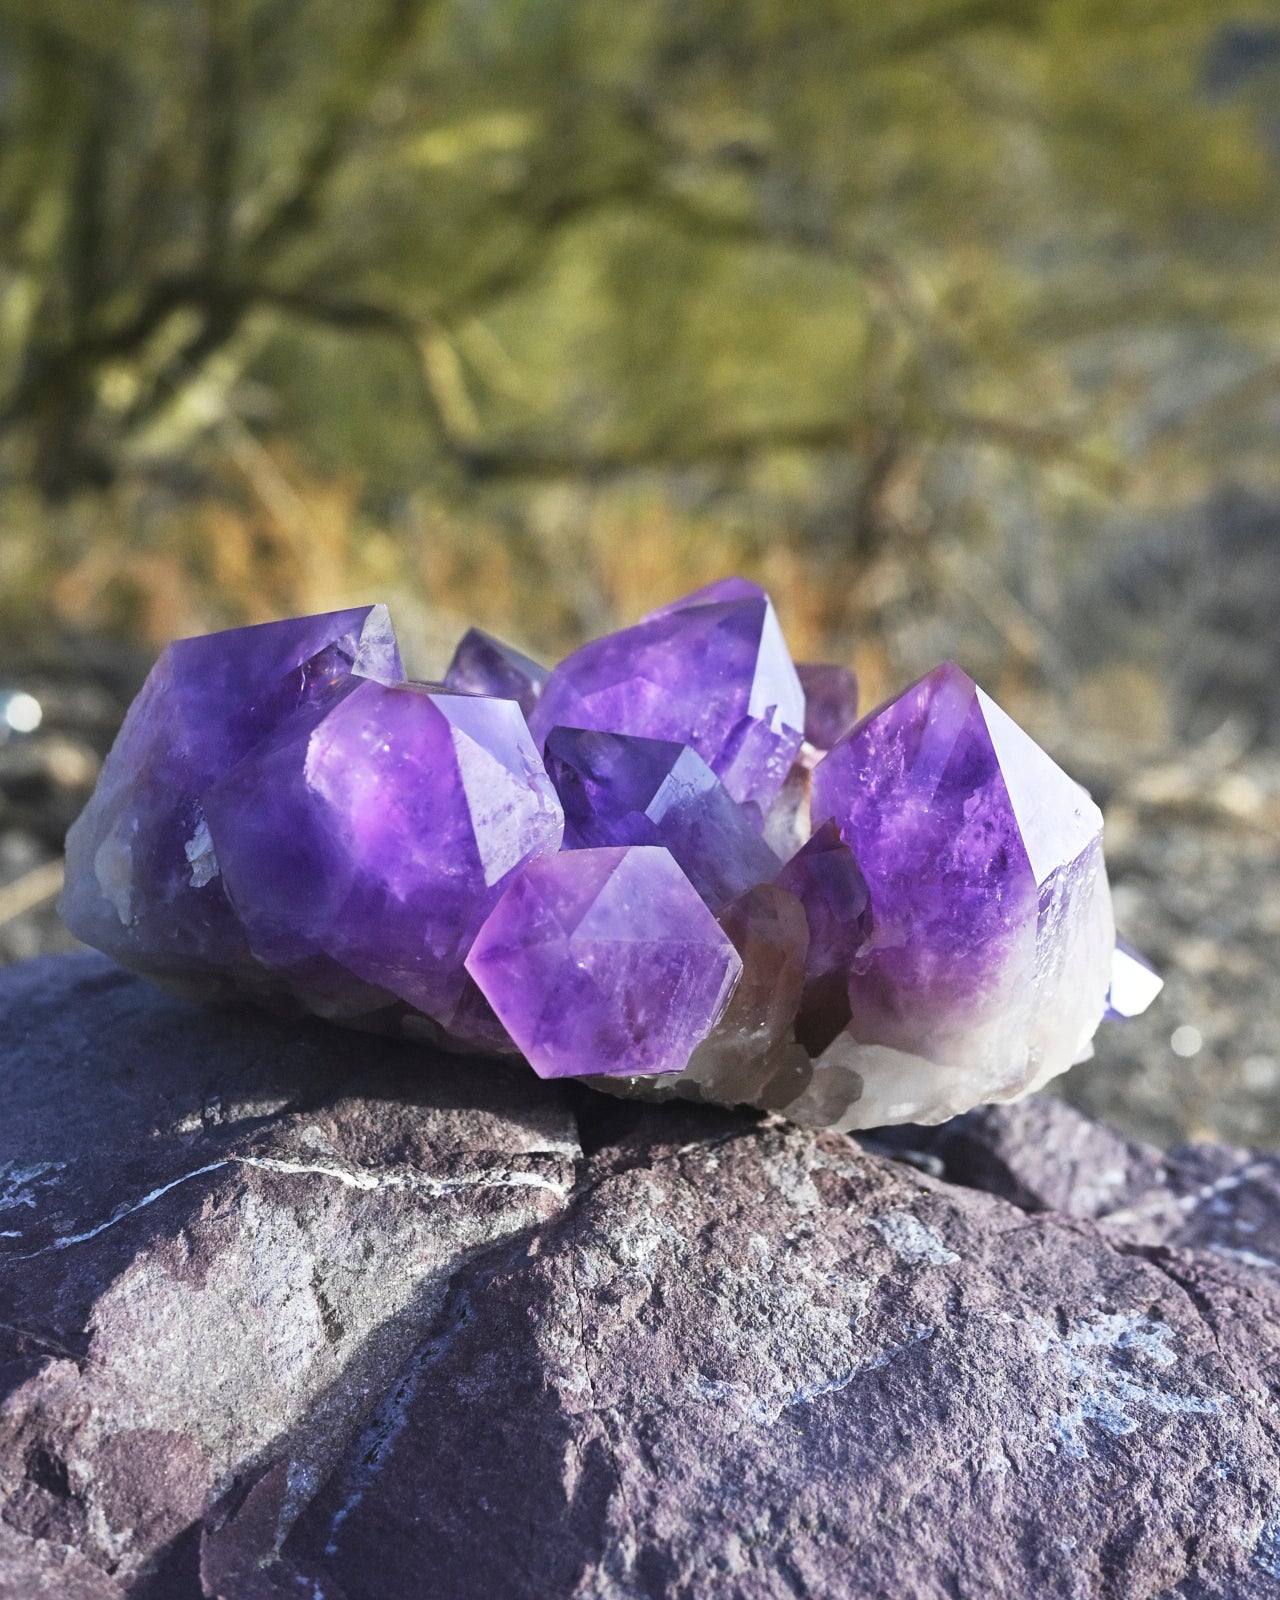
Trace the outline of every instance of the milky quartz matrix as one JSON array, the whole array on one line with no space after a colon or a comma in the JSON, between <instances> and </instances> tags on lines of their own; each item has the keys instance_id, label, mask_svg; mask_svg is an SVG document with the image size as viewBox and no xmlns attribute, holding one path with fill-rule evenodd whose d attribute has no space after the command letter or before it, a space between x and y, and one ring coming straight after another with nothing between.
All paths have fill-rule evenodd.
<instances>
[{"instance_id":1,"label":"milky quartz matrix","mask_svg":"<svg viewBox=\"0 0 1280 1600\"><path fill-rule=\"evenodd\" d=\"M128 715L89 804L69 835L62 915L74 933L136 971L197 1000L237 997L474 1054L521 1054L541 1077L581 1077L613 1093L754 1105L808 1124L848 1128L944 1119L983 1101L1015 1098L1088 1056L1101 1017L1132 1017L1154 999L1160 980L1138 953L1116 939L1102 850L1102 817L1090 798L955 664L944 664L858 721L856 678L842 665L792 662L769 597L757 585L732 577L661 607L633 626L587 644L551 670L475 628L462 638L442 684L407 681L385 607L365 607L177 641L163 652Z\"/></svg>"}]
</instances>

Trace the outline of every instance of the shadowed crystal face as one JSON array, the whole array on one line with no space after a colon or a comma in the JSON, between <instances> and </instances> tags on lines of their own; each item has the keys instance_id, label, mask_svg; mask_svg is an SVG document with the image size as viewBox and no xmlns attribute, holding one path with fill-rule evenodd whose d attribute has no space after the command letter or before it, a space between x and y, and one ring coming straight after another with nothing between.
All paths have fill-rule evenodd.
<instances>
[{"instance_id":1,"label":"shadowed crystal face","mask_svg":"<svg viewBox=\"0 0 1280 1600\"><path fill-rule=\"evenodd\" d=\"M838 1054L852 1039L956 1069L950 1085L943 1074L926 1103L899 1112L890 1087L883 1100L864 1090L865 1114L880 1122L951 1113L950 1104L1017 1093L1069 1066L1093 1035L1107 992L1114 939L1101 856L1101 817L1090 798L957 667L947 663L866 719L813 770L813 816L833 819L869 886L872 936L849 979L850 1020L846 1039L831 1046ZM901 1073L904 1101L918 1089Z\"/></svg>"},{"instance_id":2,"label":"shadowed crystal face","mask_svg":"<svg viewBox=\"0 0 1280 1600\"><path fill-rule=\"evenodd\" d=\"M509 646L476 628L470 628L460 641L444 677L445 686L456 691L516 700L526 718L531 714L549 675L549 670Z\"/></svg>"},{"instance_id":3,"label":"shadowed crystal face","mask_svg":"<svg viewBox=\"0 0 1280 1600\"><path fill-rule=\"evenodd\" d=\"M738 954L668 852L657 846L573 850L532 862L514 880L482 928L467 959L467 969L535 1071L547 1078L592 1073L614 1076L679 1072L717 1021L743 968Z\"/></svg>"},{"instance_id":4,"label":"shadowed crystal face","mask_svg":"<svg viewBox=\"0 0 1280 1600\"><path fill-rule=\"evenodd\" d=\"M751 886L772 879L780 864L703 759L691 748L671 742L558 726L548 734L544 751L547 768L565 809L565 841L568 848L648 844L665 846L703 898L714 911Z\"/></svg>"},{"instance_id":5,"label":"shadowed crystal face","mask_svg":"<svg viewBox=\"0 0 1280 1600\"><path fill-rule=\"evenodd\" d=\"M797 663L797 673L805 694L806 714L804 732L805 740L819 751L828 751L853 728L857 720L858 696L858 681L854 672L846 666L823 663Z\"/></svg>"},{"instance_id":6,"label":"shadowed crystal face","mask_svg":"<svg viewBox=\"0 0 1280 1600\"><path fill-rule=\"evenodd\" d=\"M559 724L692 745L722 781L733 800L749 807L756 827L785 780L803 737L804 695L767 595L741 580L726 580L650 615L635 626L586 644L553 670L529 724L540 747L551 729Z\"/></svg>"},{"instance_id":7,"label":"shadowed crystal face","mask_svg":"<svg viewBox=\"0 0 1280 1600\"><path fill-rule=\"evenodd\" d=\"M212 841L232 903L245 929L253 956L270 967L284 970L319 953L446 1024L463 995L465 952L511 875L530 858L559 848L563 816L516 702L433 691L420 686L363 683L323 715L296 717L209 791L204 801Z\"/></svg>"},{"instance_id":8,"label":"shadowed crystal face","mask_svg":"<svg viewBox=\"0 0 1280 1600\"><path fill-rule=\"evenodd\" d=\"M294 715L323 711L365 680L392 683L404 676L386 607L375 606L241 629L173 643L162 653L130 710L88 806L67 837L67 889L61 905L62 915L77 936L129 964L159 972L221 969L246 954L245 938L226 897L202 804L207 789Z\"/></svg>"}]
</instances>

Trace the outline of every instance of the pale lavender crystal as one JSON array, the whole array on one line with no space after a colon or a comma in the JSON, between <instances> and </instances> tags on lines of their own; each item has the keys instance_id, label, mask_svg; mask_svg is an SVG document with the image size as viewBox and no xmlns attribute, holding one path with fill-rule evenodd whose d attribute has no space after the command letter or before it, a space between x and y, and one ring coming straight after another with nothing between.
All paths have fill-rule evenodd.
<instances>
[{"instance_id":1,"label":"pale lavender crystal","mask_svg":"<svg viewBox=\"0 0 1280 1600\"><path fill-rule=\"evenodd\" d=\"M679 1072L717 1021L742 970L739 955L668 852L654 845L570 851L531 862L512 882L477 936L465 965L534 1070L543 1078L599 1073L612 1076Z\"/></svg>"},{"instance_id":2,"label":"pale lavender crystal","mask_svg":"<svg viewBox=\"0 0 1280 1600\"><path fill-rule=\"evenodd\" d=\"M1146 1011L1163 987L1163 981L1146 958L1123 939L1117 938L1106 1005L1106 1016L1112 1020L1128 1020Z\"/></svg>"},{"instance_id":3,"label":"pale lavender crystal","mask_svg":"<svg viewBox=\"0 0 1280 1600\"><path fill-rule=\"evenodd\" d=\"M863 1092L851 1116L863 1126L899 1120L937 1120L984 1099L1009 1097L1045 1082L1084 1053L1101 1017L1110 978L1115 933L1101 852L1101 816L1089 797L956 666L946 663L859 724L813 771L813 815L834 818L869 886L872 922L870 945L849 977L850 1024L819 1062L859 1075Z\"/></svg>"},{"instance_id":4,"label":"pale lavender crystal","mask_svg":"<svg viewBox=\"0 0 1280 1600\"><path fill-rule=\"evenodd\" d=\"M549 669L474 626L460 639L444 678L445 686L456 691L511 699L517 702L527 718L531 714L549 675Z\"/></svg>"},{"instance_id":5,"label":"pale lavender crystal","mask_svg":"<svg viewBox=\"0 0 1280 1600\"><path fill-rule=\"evenodd\" d=\"M805 695L806 712L804 730L805 740L819 751L829 751L851 730L857 721L858 701L858 680L852 669L842 665L823 663L797 663L796 670Z\"/></svg>"},{"instance_id":6,"label":"pale lavender crystal","mask_svg":"<svg viewBox=\"0 0 1280 1600\"><path fill-rule=\"evenodd\" d=\"M557 850L564 826L558 802L515 701L458 694L409 684L388 687L367 681L322 714L295 717L204 795L204 806L217 862L255 958L275 970L323 954L447 1026L464 993L463 961L471 941L513 873L533 857Z\"/></svg>"},{"instance_id":7,"label":"pale lavender crystal","mask_svg":"<svg viewBox=\"0 0 1280 1600\"><path fill-rule=\"evenodd\" d=\"M585 645L554 669L529 721L540 746L553 726L562 725L691 744L723 782L733 799L749 808L756 827L783 785L802 740L805 698L771 604L763 591L740 580L726 580L650 615L638 624Z\"/></svg>"},{"instance_id":8,"label":"pale lavender crystal","mask_svg":"<svg viewBox=\"0 0 1280 1600\"><path fill-rule=\"evenodd\" d=\"M778 870L779 860L754 829L706 763L692 748L672 742L559 726L547 735L544 754L548 772L564 806L566 848L646 844L665 846L705 901L715 911L752 885L770 880Z\"/></svg>"},{"instance_id":9,"label":"pale lavender crystal","mask_svg":"<svg viewBox=\"0 0 1280 1600\"><path fill-rule=\"evenodd\" d=\"M224 892L202 804L205 791L292 716L329 708L363 681L395 682L403 675L386 607L374 606L268 624L172 643L162 653L132 706L87 807L69 834L62 915L76 936L133 966L156 973L218 972L247 954L245 936Z\"/></svg>"}]
</instances>

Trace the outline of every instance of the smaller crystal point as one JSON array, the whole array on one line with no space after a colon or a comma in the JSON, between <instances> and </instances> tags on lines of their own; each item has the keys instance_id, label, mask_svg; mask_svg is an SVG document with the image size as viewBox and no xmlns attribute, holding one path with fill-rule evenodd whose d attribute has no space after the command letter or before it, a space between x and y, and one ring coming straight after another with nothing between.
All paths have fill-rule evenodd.
<instances>
[{"instance_id":1,"label":"smaller crystal point","mask_svg":"<svg viewBox=\"0 0 1280 1600\"><path fill-rule=\"evenodd\" d=\"M549 669L474 626L461 639L443 679L445 686L454 691L516 700L527 719L531 714L549 675Z\"/></svg>"},{"instance_id":2,"label":"smaller crystal point","mask_svg":"<svg viewBox=\"0 0 1280 1600\"><path fill-rule=\"evenodd\" d=\"M785 781L803 739L804 695L770 601L759 587L740 580L727 580L660 610L634 626L588 643L555 667L530 718L530 728L540 745L557 724L691 745L719 777L734 800L746 807L756 828Z\"/></svg>"},{"instance_id":3,"label":"smaller crystal point","mask_svg":"<svg viewBox=\"0 0 1280 1600\"><path fill-rule=\"evenodd\" d=\"M796 670L805 694L806 710L804 732L805 740L819 751L829 751L855 726L858 713L858 680L853 670L843 665L823 663L797 663Z\"/></svg>"},{"instance_id":4,"label":"smaller crystal point","mask_svg":"<svg viewBox=\"0 0 1280 1600\"><path fill-rule=\"evenodd\" d=\"M779 861L706 763L692 748L672 742L559 726L548 733L544 750L547 768L565 810L567 848L647 844L665 846L713 911L752 885L773 878Z\"/></svg>"},{"instance_id":5,"label":"smaller crystal point","mask_svg":"<svg viewBox=\"0 0 1280 1600\"><path fill-rule=\"evenodd\" d=\"M1111 1020L1128 1020L1145 1012L1163 988L1163 981L1149 961L1124 940L1117 938L1112 964L1110 985L1106 1002L1106 1017Z\"/></svg>"},{"instance_id":6,"label":"smaller crystal point","mask_svg":"<svg viewBox=\"0 0 1280 1600\"><path fill-rule=\"evenodd\" d=\"M568 851L530 863L513 881L479 932L465 966L507 1030L539 1076L629 1076L679 1072L719 1018L742 971L741 958L667 850L653 845Z\"/></svg>"}]
</instances>

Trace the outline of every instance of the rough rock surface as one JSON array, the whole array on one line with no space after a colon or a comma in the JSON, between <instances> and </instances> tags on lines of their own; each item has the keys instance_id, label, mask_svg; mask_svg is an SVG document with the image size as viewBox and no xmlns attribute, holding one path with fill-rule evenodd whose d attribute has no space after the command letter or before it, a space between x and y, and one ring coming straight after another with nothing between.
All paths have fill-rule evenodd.
<instances>
[{"instance_id":1,"label":"rough rock surface","mask_svg":"<svg viewBox=\"0 0 1280 1600\"><path fill-rule=\"evenodd\" d=\"M942 1129L900 1130L864 1142L700 1107L612 1102L506 1065L439 1057L372 1037L186 1007L90 954L38 960L0 977L0 1598L222 1597L226 1600L700 1596L1114 1597L1192 1600L1280 1595L1280 1159L1210 1145L1159 1156L1048 1100L976 1113Z\"/></svg>"}]
</instances>

